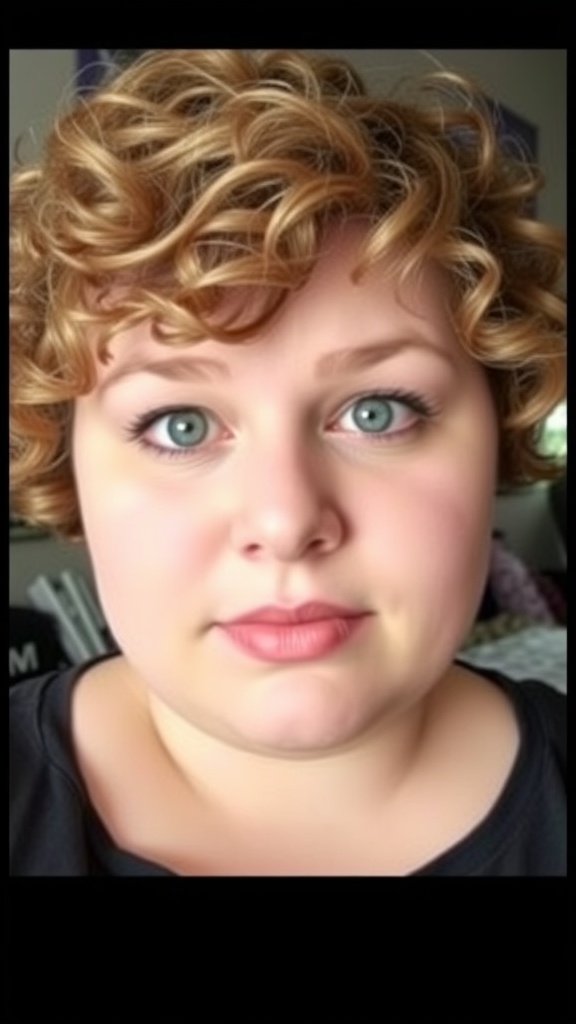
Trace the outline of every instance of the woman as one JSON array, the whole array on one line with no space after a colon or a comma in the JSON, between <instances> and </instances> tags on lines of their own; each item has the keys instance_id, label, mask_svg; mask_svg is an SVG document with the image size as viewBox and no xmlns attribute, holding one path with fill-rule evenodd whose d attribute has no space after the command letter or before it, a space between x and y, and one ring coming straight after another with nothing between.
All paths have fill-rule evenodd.
<instances>
[{"instance_id":1,"label":"woman","mask_svg":"<svg viewBox=\"0 0 576 1024\"><path fill-rule=\"evenodd\" d=\"M536 681L519 684L454 662L484 590L495 485L551 477L555 470L537 449L535 427L563 395L564 363L561 239L525 212L540 183L534 170L501 156L481 101L464 81L442 74L407 101L368 98L356 73L344 63L285 52L249 56L237 51L159 51L146 56L58 119L39 164L14 175L12 227L13 506L17 514L87 542L103 607L122 654L17 687L13 699L13 874L274 875L563 874L562 697Z\"/></svg>"}]
</instances>

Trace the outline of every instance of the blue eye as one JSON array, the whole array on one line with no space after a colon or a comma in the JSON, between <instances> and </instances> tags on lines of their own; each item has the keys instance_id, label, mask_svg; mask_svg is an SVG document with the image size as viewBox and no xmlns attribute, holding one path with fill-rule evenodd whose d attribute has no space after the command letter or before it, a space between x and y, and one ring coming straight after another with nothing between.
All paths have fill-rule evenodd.
<instances>
[{"instance_id":1,"label":"blue eye","mask_svg":"<svg viewBox=\"0 0 576 1024\"><path fill-rule=\"evenodd\" d=\"M383 394L375 393L361 396L347 406L337 421L341 429L347 432L378 436L392 437L398 434L407 433L420 424L423 419L429 418L432 413L423 399L419 396L401 392Z\"/></svg>"},{"instance_id":2,"label":"blue eye","mask_svg":"<svg viewBox=\"0 0 576 1024\"><path fill-rule=\"evenodd\" d=\"M200 409L191 409L180 412L172 413L160 418L156 423L157 429L163 425L159 433L164 433L171 442L178 447L193 447L205 440L209 432L209 424L206 416Z\"/></svg>"},{"instance_id":3,"label":"blue eye","mask_svg":"<svg viewBox=\"0 0 576 1024\"><path fill-rule=\"evenodd\" d=\"M361 430L378 433L386 430L394 419L393 404L388 400L379 396L369 396L355 402L351 409L352 418L356 426Z\"/></svg>"},{"instance_id":4,"label":"blue eye","mask_svg":"<svg viewBox=\"0 0 576 1024\"><path fill-rule=\"evenodd\" d=\"M157 410L141 417L129 427L129 435L147 448L166 455L185 453L199 449L204 443L212 441L219 428L210 413L198 407L190 407L181 409Z\"/></svg>"}]
</instances>

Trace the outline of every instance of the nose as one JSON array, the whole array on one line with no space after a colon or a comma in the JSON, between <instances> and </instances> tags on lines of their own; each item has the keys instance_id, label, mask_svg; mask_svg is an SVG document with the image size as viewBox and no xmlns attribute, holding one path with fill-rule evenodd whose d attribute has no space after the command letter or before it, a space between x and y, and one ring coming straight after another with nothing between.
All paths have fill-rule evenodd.
<instances>
[{"instance_id":1,"label":"nose","mask_svg":"<svg viewBox=\"0 0 576 1024\"><path fill-rule=\"evenodd\" d=\"M329 481L327 471L312 454L292 444L277 443L264 452L253 452L245 459L236 484L235 511L232 526L232 541L234 548L244 556L253 559L270 559L282 562L289 562L326 555L336 550L341 544L345 534L344 517L333 484Z\"/></svg>"}]
</instances>

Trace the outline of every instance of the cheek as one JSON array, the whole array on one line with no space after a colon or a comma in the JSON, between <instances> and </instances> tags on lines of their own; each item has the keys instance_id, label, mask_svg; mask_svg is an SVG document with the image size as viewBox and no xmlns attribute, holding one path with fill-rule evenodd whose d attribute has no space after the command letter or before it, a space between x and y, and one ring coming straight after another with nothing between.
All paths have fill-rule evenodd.
<instances>
[{"instance_id":1,"label":"cheek","mask_svg":"<svg viewBox=\"0 0 576 1024\"><path fill-rule=\"evenodd\" d=\"M152 486L127 480L120 474L107 472L105 486L97 488L92 480L78 480L86 537L100 589L106 591L107 599L116 601L128 591L145 593L153 588L157 594L164 588L174 594L180 587L190 587L190 581L202 578L211 562L219 540L217 521L204 492L201 500L189 486L156 483Z\"/></svg>"},{"instance_id":2,"label":"cheek","mask_svg":"<svg viewBox=\"0 0 576 1024\"><path fill-rule=\"evenodd\" d=\"M378 567L379 576L387 589L392 605L405 609L408 603L428 610L427 614L445 611L448 606L462 603L467 613L474 610L484 584L489 550L494 483L493 465L487 460L485 470L480 471L473 459L456 463L451 459L425 460L402 473L392 474L387 485L364 493L362 507L366 510L359 533L371 538L371 564Z\"/></svg>"}]
</instances>

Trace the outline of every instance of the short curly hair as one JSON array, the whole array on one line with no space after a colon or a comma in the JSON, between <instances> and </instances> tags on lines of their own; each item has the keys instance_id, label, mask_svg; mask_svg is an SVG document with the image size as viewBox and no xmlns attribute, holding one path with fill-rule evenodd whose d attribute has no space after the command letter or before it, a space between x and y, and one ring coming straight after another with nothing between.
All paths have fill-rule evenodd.
<instances>
[{"instance_id":1,"label":"short curly hair","mask_svg":"<svg viewBox=\"0 0 576 1024\"><path fill-rule=\"evenodd\" d=\"M105 360L107 342L118 331L150 317L159 340L184 345L207 336L236 344L255 334L312 272L328 225L357 215L366 219L367 232L354 276L357 280L384 256L401 277L431 258L447 271L454 288L454 319L461 344L487 368L500 424L500 482L511 484L553 477L556 467L538 448L538 425L564 394L565 368L564 304L560 287L563 258L563 233L536 221L530 211L543 179L534 167L501 152L489 110L476 86L447 71L428 76L409 92L371 98L357 72L344 61L290 51L264 52L171 50L149 52L61 115L48 136L40 162L17 170L11 184L11 439L12 509L20 516L72 538L83 536L69 448L73 400L93 388L96 361L86 341L88 329L98 328L98 358ZM253 288L262 299L253 315L254 304L222 303L239 286ZM97 299L120 282L122 298L108 304ZM237 309L224 323L221 310L232 307Z\"/></svg>"}]
</instances>

